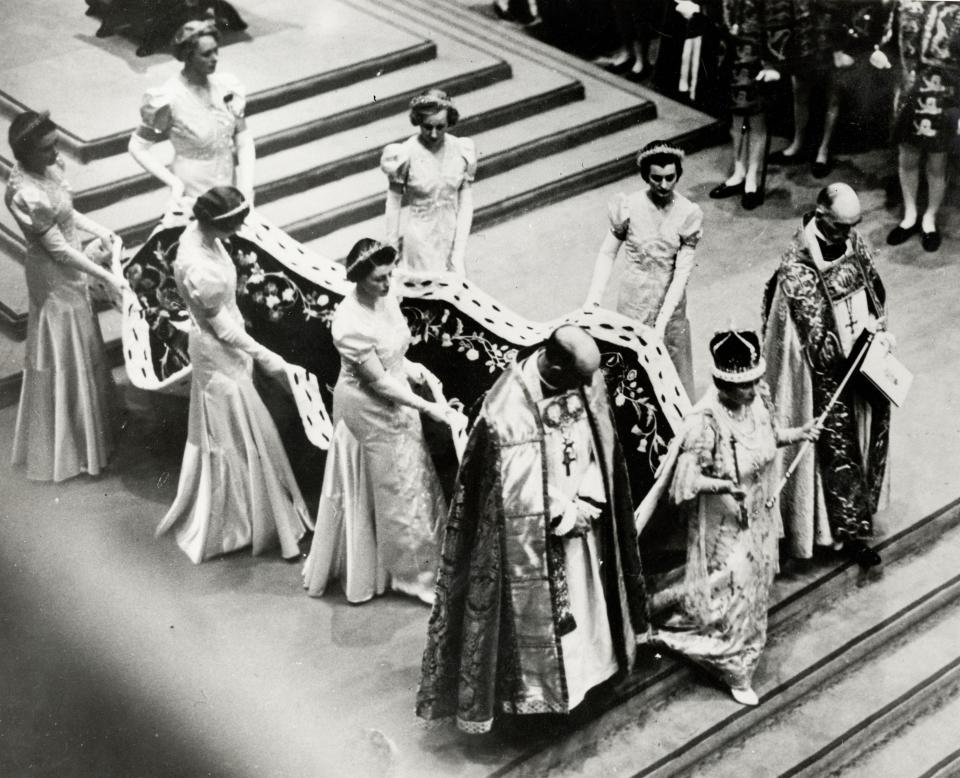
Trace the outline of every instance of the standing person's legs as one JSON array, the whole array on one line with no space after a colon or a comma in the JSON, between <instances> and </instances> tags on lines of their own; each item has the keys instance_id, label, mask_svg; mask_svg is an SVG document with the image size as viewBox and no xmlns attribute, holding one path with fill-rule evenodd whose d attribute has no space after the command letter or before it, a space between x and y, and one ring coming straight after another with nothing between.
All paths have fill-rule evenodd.
<instances>
[{"instance_id":1,"label":"standing person's legs","mask_svg":"<svg viewBox=\"0 0 960 778\"><path fill-rule=\"evenodd\" d=\"M746 175L747 165L749 124L751 117L735 115L732 120L731 137L733 152L733 172L724 182L724 186L735 186L743 183Z\"/></svg>"},{"instance_id":2,"label":"standing person's legs","mask_svg":"<svg viewBox=\"0 0 960 778\"><path fill-rule=\"evenodd\" d=\"M622 72L628 68L632 69L636 67L637 48L634 43L635 29L632 4L632 0L610 0L609 5L619 40L619 47L609 55L600 57L594 60L595 64L609 68L617 72Z\"/></svg>"},{"instance_id":3,"label":"standing person's legs","mask_svg":"<svg viewBox=\"0 0 960 778\"><path fill-rule=\"evenodd\" d=\"M822 178L830 173L830 149L832 138L839 116L841 100L841 90L836 78L831 76L828 83L827 92L827 106L824 119L823 134L817 151L813 168L813 175L818 178Z\"/></svg>"},{"instance_id":4,"label":"standing person's legs","mask_svg":"<svg viewBox=\"0 0 960 778\"><path fill-rule=\"evenodd\" d=\"M936 225L936 218L944 197L946 186L947 152L928 152L926 158L927 206L921 220L921 243L926 251L935 251L940 247L941 237Z\"/></svg>"},{"instance_id":5,"label":"standing person's legs","mask_svg":"<svg viewBox=\"0 0 960 778\"><path fill-rule=\"evenodd\" d=\"M907 229L915 225L917 218L917 194L919 186L919 169L920 151L916 147L900 143L898 153L898 173L904 208L904 214L900 224L902 228Z\"/></svg>"},{"instance_id":6,"label":"standing person's legs","mask_svg":"<svg viewBox=\"0 0 960 778\"><path fill-rule=\"evenodd\" d=\"M812 83L807 76L793 75L791 81L793 112L793 139L789 145L776 153L774 160L780 163L798 161L802 155L807 126L809 122L809 106Z\"/></svg>"},{"instance_id":7,"label":"standing person's legs","mask_svg":"<svg viewBox=\"0 0 960 778\"><path fill-rule=\"evenodd\" d=\"M759 177L763 168L767 151L767 124L765 114L761 112L748 117L750 124L747 146L747 154L743 202L744 207L750 210L756 207L762 203L764 194L760 189L760 182Z\"/></svg>"},{"instance_id":8,"label":"standing person's legs","mask_svg":"<svg viewBox=\"0 0 960 778\"><path fill-rule=\"evenodd\" d=\"M898 245L904 242L918 231L917 193L919 186L919 168L921 151L917 148L906 143L900 143L898 149L898 174L903 202L903 217L898 225L887 235L887 244L892 245Z\"/></svg>"}]
</instances>

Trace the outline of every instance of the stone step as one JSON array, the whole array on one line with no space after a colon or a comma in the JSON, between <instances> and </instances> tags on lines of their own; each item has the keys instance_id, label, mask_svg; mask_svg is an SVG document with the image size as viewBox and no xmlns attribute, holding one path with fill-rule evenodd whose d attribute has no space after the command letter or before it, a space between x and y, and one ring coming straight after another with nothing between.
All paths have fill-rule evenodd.
<instances>
[{"instance_id":1,"label":"stone step","mask_svg":"<svg viewBox=\"0 0 960 778\"><path fill-rule=\"evenodd\" d=\"M474 196L478 208L559 179L578 169L578 165L593 166L600 157L609 159L610 145L604 143L605 138L615 145L625 137L636 134L636 127L645 117L644 105L615 114L596 115L593 105L578 103L531 117L474 137L480 158ZM363 172L263 206L264 216L287 226L288 231L299 240L307 241L383 212L387 180L379 169L374 168ZM318 204L335 203L337 207L324 209ZM581 125L575 123L582 114L584 121ZM568 146L574 146L577 150L568 153Z\"/></svg>"},{"instance_id":2,"label":"stone step","mask_svg":"<svg viewBox=\"0 0 960 778\"><path fill-rule=\"evenodd\" d=\"M841 568L786 598L772 609L768 643L753 684L762 702L757 708L746 708L734 702L725 689L711 685L704 675L666 656L646 654L650 668L636 675L644 679L623 693L634 695L560 743L513 761L500 774L600 775L675 776L703 770L699 775L720 775L728 760L712 758L751 733L763 733L767 723L830 684L851 667L855 668L885 645L911 634L942 608L955 606L960 589L953 552L960 540L960 506L954 504L879 545L886 562L881 574L868 581L853 565ZM768 760L779 759L775 748L764 748L750 765L744 751L729 762L739 765L739 774L780 774ZM952 653L941 665L957 656L955 638ZM831 739L843 728L831 727ZM923 665L926 676L935 665Z\"/></svg>"},{"instance_id":3,"label":"stone step","mask_svg":"<svg viewBox=\"0 0 960 778\"><path fill-rule=\"evenodd\" d=\"M285 100L284 89L290 85L303 96L371 78L382 70L405 66L432 56L431 41L419 29L402 28L344 3L294 3L289 0L258 0L248 34L224 38L223 68L238 77L253 97L270 103ZM69 19L53 12L48 34L37 38L38 48L49 46L50 51L30 52L18 62L6 59L4 92L11 100L0 100L0 112L12 113L22 104L47 107L65 130L64 147L83 162L121 152L136 123L139 97L147 87L159 84L180 67L167 53L147 58L136 58L128 47L111 40L94 45L77 27L95 20Z\"/></svg>"},{"instance_id":4,"label":"stone step","mask_svg":"<svg viewBox=\"0 0 960 778\"><path fill-rule=\"evenodd\" d=\"M681 144L690 152L703 148L716 141L716 126L679 122L672 118L658 117L542 157L521 143L511 151L511 156L529 159L520 167L513 167L489 179L479 175L474 187L474 232L501 221L519 216L524 212L636 173L635 152L647 141L660 138ZM292 233L320 254L337 258L345 256L351 246L362 237L383 238L384 181L381 173L378 179L371 175L367 185L372 187L375 181L381 190L368 195L366 200L351 204L352 213L361 212L368 216L364 220L339 226L348 216L342 213L324 214L304 220L291 226ZM468 245L467 253L468 271L471 263L484 261L482 255L473 253Z\"/></svg>"},{"instance_id":5,"label":"stone step","mask_svg":"<svg viewBox=\"0 0 960 778\"><path fill-rule=\"evenodd\" d=\"M13 258L12 252L6 251L0 244L0 322L5 332L16 339L21 339L25 334L28 305L28 296L23 266Z\"/></svg>"},{"instance_id":6,"label":"stone step","mask_svg":"<svg viewBox=\"0 0 960 778\"><path fill-rule=\"evenodd\" d=\"M484 86L509 77L509 65L481 56L482 64L478 67L474 61L441 57L422 66L408 69L401 74L407 79L405 89L383 100L372 101L371 87L365 84L355 96L355 104L336 113L324 114L319 102L330 97L325 95L282 108L265 116L263 122L256 122L257 117L251 117L250 128L261 139L265 148L258 153L265 154L318 139L329 133L339 132L404 110L410 98L424 89L438 84L455 94ZM130 245L144 240L164 210L168 195L166 189L155 189L88 212L91 217L117 230ZM273 113L283 114L282 120L288 124L281 125L281 118ZM410 71L418 70L416 78ZM418 71L423 67L430 72Z\"/></svg>"},{"instance_id":7,"label":"stone step","mask_svg":"<svg viewBox=\"0 0 960 778\"><path fill-rule=\"evenodd\" d=\"M359 82L434 59L437 55L436 42L427 40L414 43L393 51L388 51L357 61L339 64L331 69L258 91L248 96L247 114L252 115L270 110L324 93L343 89ZM74 161L86 160L86 167L91 168L90 179L86 186L94 187L112 183L122 178L125 169L109 162L119 156L126 157L126 141L134 127L130 127L90 147L77 158L68 147L63 152ZM8 110L0 110L0 136L3 140L0 156L0 170L7 170L12 163L12 157L6 144L10 121L14 114ZM136 117L135 102L131 106L130 117ZM135 169L125 174L131 175L140 169L134 164Z\"/></svg>"},{"instance_id":8,"label":"stone step","mask_svg":"<svg viewBox=\"0 0 960 778\"><path fill-rule=\"evenodd\" d=\"M872 744L883 740L886 734L915 719L918 713L940 695L955 693L960 683L960 606L955 600L889 642L882 643L869 655L842 658L847 667L828 683L815 687L794 705L775 716L769 715L744 737L738 738L685 774L693 778L729 778L743 774L744 763L762 756L764 768L777 775L810 778L825 775L852 754L868 750ZM939 752L932 747L913 755L913 772L885 772L886 775L914 775L937 762L955 749L956 743L941 743ZM955 598L960 590L960 579L956 578L936 596L939 600L950 590ZM934 719L943 722L939 713Z\"/></svg>"},{"instance_id":9,"label":"stone step","mask_svg":"<svg viewBox=\"0 0 960 778\"><path fill-rule=\"evenodd\" d=\"M633 151L651 138L664 137L683 144L691 151L713 142L716 126L699 124L692 115L688 121L660 118L636 124L651 112L652 105L643 101L615 113L603 114L613 108L598 100L584 100L476 136L481 153L480 178L475 186L476 212L474 230L634 172ZM358 237L382 235L384 177L376 168L320 188L322 193L306 192L268 204L262 208L268 219L279 220L300 241L320 224L347 220L348 225L311 242L311 248L326 256L343 257ZM9 310L4 318L21 327L25 321L26 309L19 307L26 298L4 292L22 283L21 248L10 250L0 241L0 254L7 254L0 266L0 299ZM135 206L132 201L150 197L163 197L165 190L158 190L90 214L99 221L112 226ZM338 211L315 214L317 202L339 202L366 191L366 200L349 202ZM541 158L541 154L620 125L626 128ZM154 222L145 222L136 229L120 230L129 245L134 245L148 233ZM7 230L19 240L19 230L6 209L0 209L0 239ZM512 141L517 145L483 157L483 147L500 147ZM160 201L148 206L141 204L142 212L160 212L164 204ZM506 168L506 172L484 179L484 172ZM351 224L358 213L368 218ZM580 125L570 126L578 117L585 121ZM301 211L287 211L292 202ZM267 175L271 175L271 166L264 166Z\"/></svg>"},{"instance_id":10,"label":"stone step","mask_svg":"<svg viewBox=\"0 0 960 778\"><path fill-rule=\"evenodd\" d=\"M262 203L333 179L339 174L349 175L357 169L376 168L383 145L400 140L411 130L404 113L364 125L362 131L349 130L259 159L258 176L262 182L258 187L258 202ZM491 130L513 121L583 99L583 85L538 66L520 62L517 69L522 78L502 81L467 94L458 100L466 117L462 125L467 132ZM26 295L20 293L23 282L19 262L24 248L18 228L7 208L0 209L0 320L16 330L26 323ZM151 177L127 176L131 187L149 186L140 196L114 200L110 207L92 213L93 217L108 225L132 213L159 212L163 207L167 190L152 187ZM71 180L96 167L100 175L140 170L132 158L125 153L90 165L69 170ZM591 119L601 119L605 107L595 101L584 115ZM144 222L137 231L124 230L126 239L141 237L153 224ZM651 104L638 104L632 112L637 118L653 109ZM622 113L610 119L612 126L633 119ZM81 192L76 199L77 209L87 213ZM112 196L122 198L123 190L107 186ZM158 144L166 154L172 156L169 144ZM90 202L101 198L100 194L89 197Z\"/></svg>"},{"instance_id":11,"label":"stone step","mask_svg":"<svg viewBox=\"0 0 960 778\"><path fill-rule=\"evenodd\" d=\"M351 127L296 146L260 156L257 173L257 198L261 203L304 187L313 186L376 164L383 145L403 139L410 129L404 104L386 118L368 122L360 129ZM583 99L583 85L576 81L539 66L522 62L513 67L513 77L464 94L456 101L464 118L458 128L461 132L476 133L576 100ZM123 198L162 188L159 181L143 172L130 155L125 153L95 162L77 170L71 179L77 192L75 204L79 211L85 212L104 207ZM173 152L169 142L155 145L153 151L166 165L172 160Z\"/></svg>"},{"instance_id":12,"label":"stone step","mask_svg":"<svg viewBox=\"0 0 960 778\"><path fill-rule=\"evenodd\" d=\"M955 778L960 772L960 750L957 746L957 723L960 719L960 697L955 696L921 717L918 721L901 722L906 728L833 772L843 778L875 778L879 776L916 776L920 778Z\"/></svg>"}]
</instances>

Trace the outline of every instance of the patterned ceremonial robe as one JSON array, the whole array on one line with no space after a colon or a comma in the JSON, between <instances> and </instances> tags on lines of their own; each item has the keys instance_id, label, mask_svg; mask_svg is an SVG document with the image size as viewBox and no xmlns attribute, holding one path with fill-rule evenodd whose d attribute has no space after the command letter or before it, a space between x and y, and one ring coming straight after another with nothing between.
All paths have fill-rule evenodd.
<instances>
[{"instance_id":1,"label":"patterned ceremonial robe","mask_svg":"<svg viewBox=\"0 0 960 778\"><path fill-rule=\"evenodd\" d=\"M523 364L512 364L488 393L467 444L444 537L434 605L430 619L416 714L431 721L456 716L459 728L476 734L490 730L495 714L567 713L572 706L567 686L568 672L579 672L580 667L565 667L563 637L588 626L578 625L570 608L574 583L566 580L565 540L552 532L545 421L541 418L535 396L524 379ZM578 393L586 409L593 449L598 453L607 507L593 531L610 638L619 676L631 670L635 653L635 633L646 628L645 596L625 464L614 430L603 379L598 371L590 387Z\"/></svg>"},{"instance_id":2,"label":"patterned ceremonial robe","mask_svg":"<svg viewBox=\"0 0 960 778\"><path fill-rule=\"evenodd\" d=\"M782 427L801 426L822 413L850 367L844 346L852 341L838 323L834 307L865 293L866 310L878 318L884 315L885 292L868 249L859 233L852 230L845 255L822 273L813 262L804 228L799 231L783 257L778 271L768 284L764 318L767 377ZM792 554L799 558L811 558L814 544L828 545L835 541L870 538L886 471L890 414L888 402L866 384L866 379L855 374L828 415L813 456L805 456L781 494L781 511ZM797 445L782 449L777 464L781 474L797 454Z\"/></svg>"},{"instance_id":3,"label":"patterned ceremonial robe","mask_svg":"<svg viewBox=\"0 0 960 778\"><path fill-rule=\"evenodd\" d=\"M916 0L898 0L892 7L883 43L886 52L891 55L894 42L899 51L901 64L894 114L894 140L933 152L946 152L952 150L956 142L960 107L960 4L953 2L935 2Z\"/></svg>"},{"instance_id":4,"label":"patterned ceremonial robe","mask_svg":"<svg viewBox=\"0 0 960 778\"><path fill-rule=\"evenodd\" d=\"M826 68L830 63L830 53L827 46L828 17L813 12L812 0L704 0L700 4L702 13L712 22L724 38L726 52L723 58L729 81L729 108L734 115L752 115L763 111L767 99L765 86L755 79L762 68L775 68L785 73L807 73L812 70Z\"/></svg>"}]
</instances>

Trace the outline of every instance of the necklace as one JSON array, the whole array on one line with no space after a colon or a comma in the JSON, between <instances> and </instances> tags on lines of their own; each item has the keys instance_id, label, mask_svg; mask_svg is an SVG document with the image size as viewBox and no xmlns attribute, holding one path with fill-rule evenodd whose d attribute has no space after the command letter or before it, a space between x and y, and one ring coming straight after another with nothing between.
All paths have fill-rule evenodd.
<instances>
[{"instance_id":1,"label":"necklace","mask_svg":"<svg viewBox=\"0 0 960 778\"><path fill-rule=\"evenodd\" d=\"M724 413L742 435L752 435L756 430L756 419L753 413L753 409L752 405L742 406L739 413L733 411L721 402L719 404Z\"/></svg>"}]
</instances>

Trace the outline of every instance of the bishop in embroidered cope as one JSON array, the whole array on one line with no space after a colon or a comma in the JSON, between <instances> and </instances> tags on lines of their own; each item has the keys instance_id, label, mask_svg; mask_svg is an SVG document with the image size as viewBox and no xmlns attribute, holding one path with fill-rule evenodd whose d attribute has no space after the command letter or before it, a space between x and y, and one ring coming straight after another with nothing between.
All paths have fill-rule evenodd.
<instances>
[{"instance_id":1,"label":"bishop in embroidered cope","mask_svg":"<svg viewBox=\"0 0 960 778\"><path fill-rule=\"evenodd\" d=\"M417 715L432 720L454 717L462 730L477 733L489 731L497 714L566 713L581 703L589 689L630 671L635 655L635 632L646 629L646 605L629 487L602 376L595 366L576 380L550 369L542 350L509 368L487 394L467 445L445 531L435 603L430 621L417 704ZM596 346L581 329L569 326L559 329L573 345L586 339L595 352Z\"/></svg>"}]
</instances>

